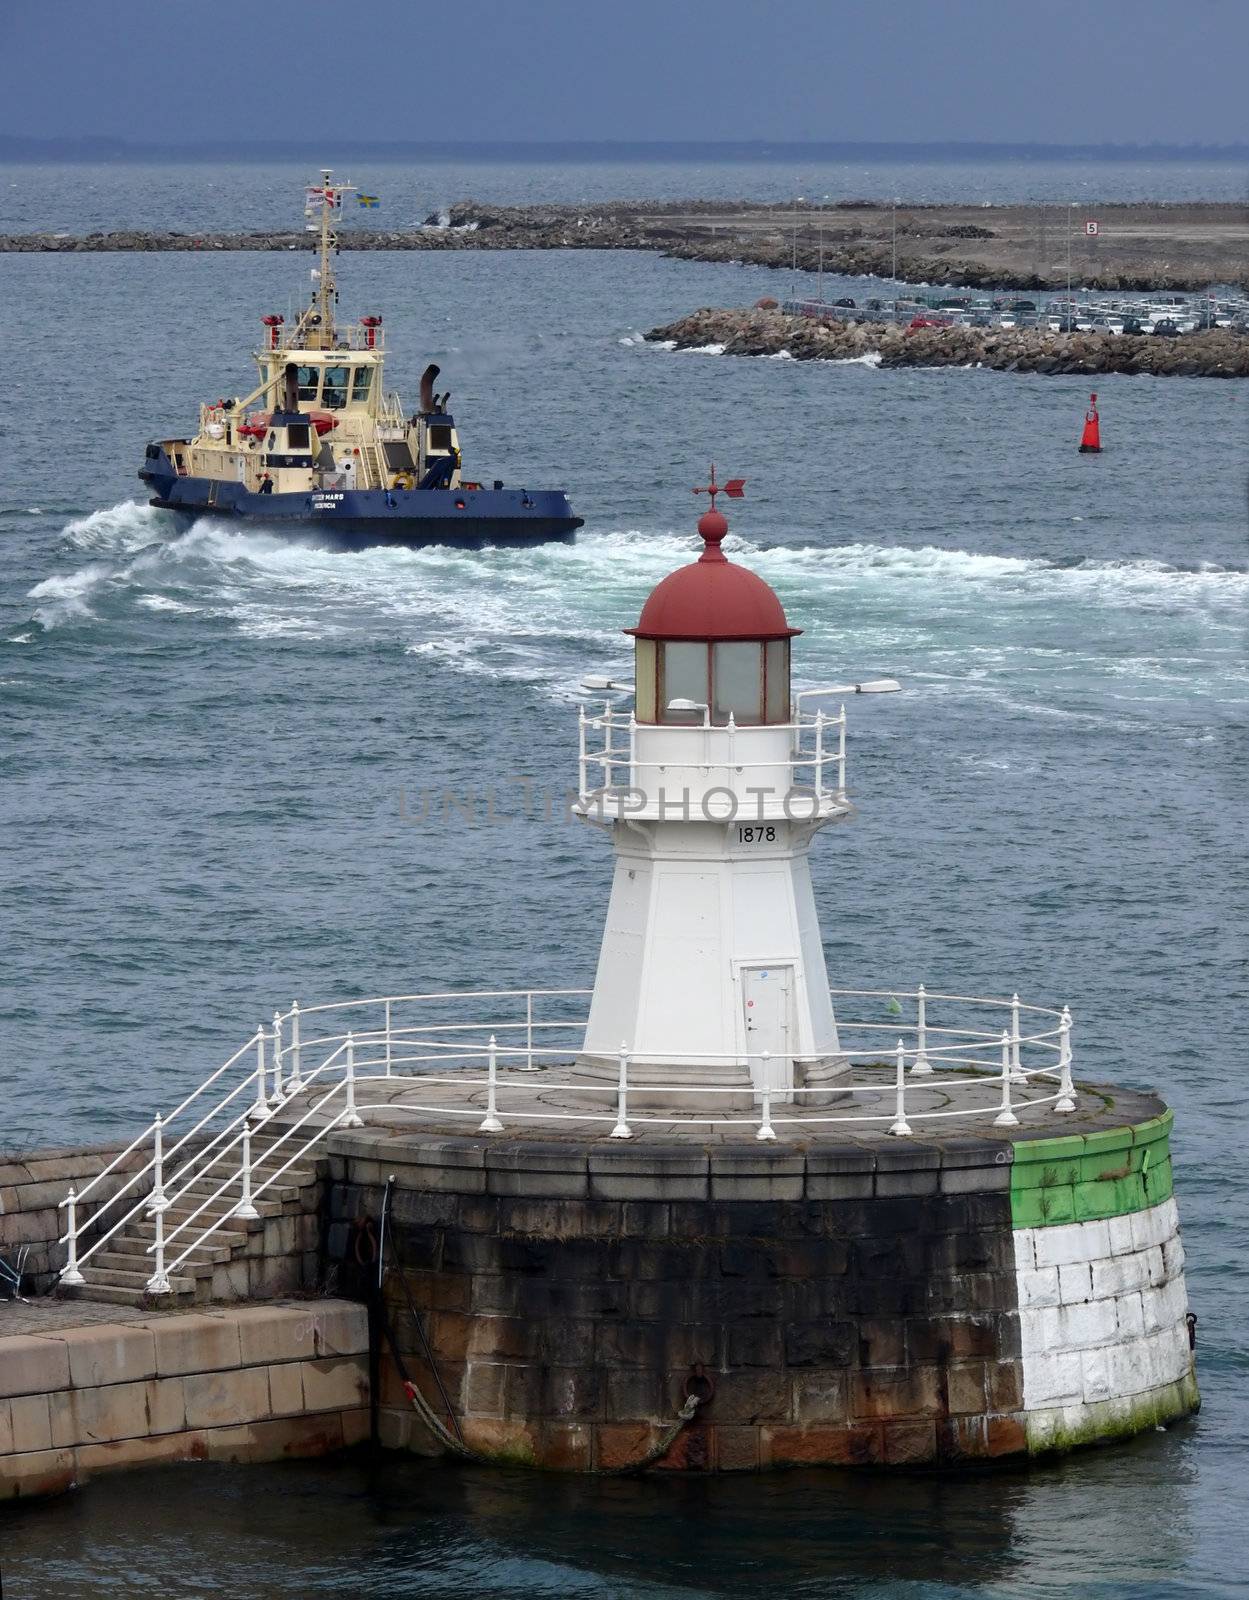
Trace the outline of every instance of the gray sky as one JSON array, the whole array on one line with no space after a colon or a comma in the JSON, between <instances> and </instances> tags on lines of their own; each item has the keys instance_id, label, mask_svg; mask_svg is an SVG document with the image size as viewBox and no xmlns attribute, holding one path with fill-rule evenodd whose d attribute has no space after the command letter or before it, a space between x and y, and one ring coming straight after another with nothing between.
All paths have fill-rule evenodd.
<instances>
[{"instance_id":1,"label":"gray sky","mask_svg":"<svg viewBox=\"0 0 1249 1600\"><path fill-rule=\"evenodd\" d=\"M224 8L178 0L3 0L0 28L0 132L41 137L100 134L164 142L280 136L321 148L326 131L342 139L641 139L1236 143L1249 138L1245 76L1249 55L1249 0L884 0L587 0L270 0Z\"/></svg>"}]
</instances>

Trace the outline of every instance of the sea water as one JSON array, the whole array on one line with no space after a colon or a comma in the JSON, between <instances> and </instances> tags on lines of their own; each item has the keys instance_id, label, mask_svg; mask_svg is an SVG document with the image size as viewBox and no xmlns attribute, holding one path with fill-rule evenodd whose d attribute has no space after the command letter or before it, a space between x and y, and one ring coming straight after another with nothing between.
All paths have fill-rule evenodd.
<instances>
[{"instance_id":1,"label":"sea water","mask_svg":"<svg viewBox=\"0 0 1249 1600\"><path fill-rule=\"evenodd\" d=\"M776 287L778 274L621 253L345 257L343 310L385 314L391 383L412 403L425 361L440 362L473 477L568 490L586 525L574 542L524 550L328 552L256 525L178 520L146 506L135 473L148 437L192 431L199 399L246 391L258 317L306 280L307 261L268 255L0 257L11 344L0 424L0 816L3 826L5 1148L128 1136L236 1049L275 1006L426 988L589 984L610 880L609 842L563 813L576 773L576 709L584 673L628 673L630 626L652 584L695 551L694 522L709 465L748 478L726 547L774 585L796 626L795 671L804 685L893 674L904 692L850 703L849 782L859 815L815 842L812 868L834 984L1009 994L1074 1008L1077 1075L1160 1089L1177 1109L1176 1162L1205 1409L1194 1423L1032 1471L890 1480L819 1473L719 1482L588 1483L407 1463L180 1469L118 1479L0 1519L6 1595L667 1595L1230 1594L1243 1591L1246 1504L1244 1054L1246 600L1243 384L1101 377L1104 454L1076 453L1087 388L1081 379L742 359L655 349L640 334L699 305L743 304Z\"/></svg>"}]
</instances>

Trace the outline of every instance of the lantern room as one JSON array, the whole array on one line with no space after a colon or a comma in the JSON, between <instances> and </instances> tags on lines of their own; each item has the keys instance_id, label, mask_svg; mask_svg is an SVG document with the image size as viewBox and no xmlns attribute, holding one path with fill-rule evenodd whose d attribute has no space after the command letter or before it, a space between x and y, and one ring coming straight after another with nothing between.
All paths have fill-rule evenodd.
<instances>
[{"instance_id":1,"label":"lantern room","mask_svg":"<svg viewBox=\"0 0 1249 1600\"><path fill-rule=\"evenodd\" d=\"M635 637L635 713L638 723L664 725L752 726L786 724L790 719L790 639L802 631L788 625L781 603L770 587L754 573L728 560L721 547L729 525L714 505L697 524L704 547L699 559L665 578L649 596L636 627L627 631ZM719 492L712 478L711 494Z\"/></svg>"}]
</instances>

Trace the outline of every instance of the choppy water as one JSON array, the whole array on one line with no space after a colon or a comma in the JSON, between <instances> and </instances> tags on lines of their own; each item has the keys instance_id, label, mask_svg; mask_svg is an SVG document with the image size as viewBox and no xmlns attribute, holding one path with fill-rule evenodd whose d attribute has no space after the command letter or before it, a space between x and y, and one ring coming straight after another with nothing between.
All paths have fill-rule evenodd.
<instances>
[{"instance_id":1,"label":"choppy water","mask_svg":"<svg viewBox=\"0 0 1249 1600\"><path fill-rule=\"evenodd\" d=\"M1207 1407L1198 1423L1031 1475L863 1484L825 1475L706 1485L579 1485L404 1467L378 1481L351 1467L177 1472L109 1484L3 1521L6 1593L714 1595L768 1586L779 1594L1233 1594L1243 1575L1247 1185L1240 1150L1245 1026L1245 386L1211 380L1101 379L1104 456L1075 453L1086 390L1078 380L744 360L646 348L638 332L695 306L753 299L768 275L634 255L350 257L343 302L386 314L393 382L410 398L426 359L442 362L474 475L565 486L588 524L575 543L520 552L392 551L340 556L208 519L185 528L140 503L134 472L147 437L191 422L196 400L248 386L243 351L304 270L278 257L8 257L2 274L16 353L0 427L0 675L5 1143L56 1142L126 1132L235 1048L274 1004L435 986L582 983L591 976L609 879L609 851L598 832L534 817L472 828L405 822L399 798L451 787L520 810L519 775L559 788L574 780L578 678L626 666L626 627L653 583L692 551L694 497L709 460L750 479L731 537L805 630L795 654L806 680L896 673L906 693L852 705L851 775L861 815L817 844L815 878L834 983L1021 992L1074 1007L1081 1072L1161 1088L1178 1108L1177 1166ZM258 1542L241 1569L239 1526Z\"/></svg>"}]
</instances>

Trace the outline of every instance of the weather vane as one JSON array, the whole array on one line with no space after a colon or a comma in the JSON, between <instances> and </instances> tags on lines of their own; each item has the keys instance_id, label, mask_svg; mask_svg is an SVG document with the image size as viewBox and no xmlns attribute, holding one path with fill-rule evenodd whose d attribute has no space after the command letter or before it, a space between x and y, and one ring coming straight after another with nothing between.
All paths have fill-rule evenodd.
<instances>
[{"instance_id":1,"label":"weather vane","mask_svg":"<svg viewBox=\"0 0 1249 1600\"><path fill-rule=\"evenodd\" d=\"M715 467L713 462L710 469L710 480L708 485L693 488L695 494L705 493L709 495L713 510L715 506L715 497L722 492L731 498L743 498L745 478L733 478L728 480L722 485L717 484L715 474Z\"/></svg>"}]
</instances>

